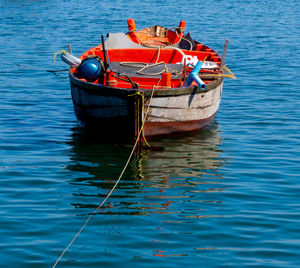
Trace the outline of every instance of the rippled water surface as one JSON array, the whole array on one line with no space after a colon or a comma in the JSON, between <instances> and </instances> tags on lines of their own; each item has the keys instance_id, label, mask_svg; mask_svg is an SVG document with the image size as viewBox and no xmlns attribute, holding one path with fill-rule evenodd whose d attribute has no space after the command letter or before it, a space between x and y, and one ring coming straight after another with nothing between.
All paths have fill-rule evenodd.
<instances>
[{"instance_id":1,"label":"rippled water surface","mask_svg":"<svg viewBox=\"0 0 300 268\"><path fill-rule=\"evenodd\" d=\"M82 132L74 116L67 74L63 72L55 74L45 71L66 68L61 62L53 64L53 54L70 43L75 56L100 43L100 35L110 32L126 32L126 18L134 18L139 29L156 24L172 27L178 25L179 20L185 20L194 38L222 53L225 38L231 39L225 61L239 79L225 81L221 106L214 123L210 128L191 135L153 140L151 144L158 147L164 147L164 151L145 151L140 158L132 161L117 189L105 205L92 219L56 267L244 267L250 266L269 267L300 267L300 148L299 144L300 120L300 52L299 1L195 1L70 1L4 1L0 2L0 94L0 267L51 267L85 221L106 195L119 175L130 153L131 146L97 139Z\"/></svg>"}]
</instances>

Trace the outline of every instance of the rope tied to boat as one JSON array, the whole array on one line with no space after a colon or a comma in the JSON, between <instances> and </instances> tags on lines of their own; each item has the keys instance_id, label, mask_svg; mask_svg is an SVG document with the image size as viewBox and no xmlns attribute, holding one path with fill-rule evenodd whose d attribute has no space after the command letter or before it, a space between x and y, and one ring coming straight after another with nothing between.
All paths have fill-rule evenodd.
<instances>
[{"instance_id":1,"label":"rope tied to boat","mask_svg":"<svg viewBox=\"0 0 300 268\"><path fill-rule=\"evenodd\" d=\"M180 40L176 42L178 43L173 43L172 46L176 45L180 43L184 36L184 31L186 30L182 27L174 27L167 29L169 30L176 29L174 32L176 33L177 37L181 38L179 39ZM177 33L181 32L180 33L180 34Z\"/></svg>"},{"instance_id":2,"label":"rope tied to boat","mask_svg":"<svg viewBox=\"0 0 300 268\"><path fill-rule=\"evenodd\" d=\"M89 216L78 232L76 234L65 249L62 252L60 256L56 261L52 268L55 268L64 255L68 250L73 243L83 230L91 219L98 211L112 194L116 188L124 174L124 173L127 168L137 146L143 131L144 125L148 114L150 110L150 106L154 93L155 86L153 86L153 88L151 92L151 95L149 99L149 103L144 118L143 116L142 124L137 136L136 140L129 156L123 169L120 174L119 178L117 179L109 193L108 193L104 199L98 206ZM134 94L140 95L144 95L140 92L138 91Z\"/></svg>"},{"instance_id":3,"label":"rope tied to boat","mask_svg":"<svg viewBox=\"0 0 300 268\"><path fill-rule=\"evenodd\" d=\"M142 92L138 91L133 94L127 96L131 96L129 97L133 96L137 96L135 95L141 96L142 100L142 122L143 122L146 116L145 115L144 110L145 106L145 102L144 99L145 101L144 94ZM148 143L144 134L144 130L142 127L142 136L143 140L148 147L151 148L150 144ZM148 109L150 105L149 103L148 107ZM153 89L154 91L154 86ZM139 106L138 109L139 111Z\"/></svg>"},{"instance_id":4,"label":"rope tied to boat","mask_svg":"<svg viewBox=\"0 0 300 268\"><path fill-rule=\"evenodd\" d=\"M237 79L236 77L230 69L225 65L224 64L221 68L219 73L211 74L204 74L199 73L199 76L202 78L226 78ZM228 73L227 75L225 72L225 71Z\"/></svg>"},{"instance_id":5,"label":"rope tied to boat","mask_svg":"<svg viewBox=\"0 0 300 268\"><path fill-rule=\"evenodd\" d=\"M55 64L56 62L56 56L61 53L65 54L68 52L65 50L61 50L59 51L53 54L55 55L53 56L54 58L53 57Z\"/></svg>"}]
</instances>

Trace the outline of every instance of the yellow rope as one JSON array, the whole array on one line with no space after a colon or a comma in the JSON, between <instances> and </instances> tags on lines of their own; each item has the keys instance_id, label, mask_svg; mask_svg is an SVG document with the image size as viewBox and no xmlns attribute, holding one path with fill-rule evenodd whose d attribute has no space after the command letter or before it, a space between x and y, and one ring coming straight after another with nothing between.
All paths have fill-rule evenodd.
<instances>
[{"instance_id":1,"label":"yellow rope","mask_svg":"<svg viewBox=\"0 0 300 268\"><path fill-rule=\"evenodd\" d=\"M68 245L63 251L60 256L56 261L52 268L55 268L58 263L73 243L75 240L83 230L90 220L103 205L106 201L111 195L116 188L124 173L131 159L136 148L142 132L146 118L149 112L151 102L153 97L154 91L154 87L153 87L150 98L146 113L144 118L142 122L142 125L140 129L136 140L128 159L119 177L115 183L113 187L102 202L93 212L87 219L86 221L81 228L76 234Z\"/></svg>"},{"instance_id":2,"label":"yellow rope","mask_svg":"<svg viewBox=\"0 0 300 268\"><path fill-rule=\"evenodd\" d=\"M223 69L229 73L229 75L224 74L227 75L224 77L230 77L228 78L236 79L236 77L228 67L227 68L225 64L223 67Z\"/></svg>"},{"instance_id":3,"label":"yellow rope","mask_svg":"<svg viewBox=\"0 0 300 268\"><path fill-rule=\"evenodd\" d=\"M59 53L63 53L63 54L67 53L66 50L61 50L57 52L54 54L54 61L56 64L56 57Z\"/></svg>"},{"instance_id":4,"label":"yellow rope","mask_svg":"<svg viewBox=\"0 0 300 268\"><path fill-rule=\"evenodd\" d=\"M142 121L144 121L144 94L140 93L142 92L137 91L136 93L129 95L128 96L140 95L142 98ZM147 141L145 136L144 135L144 131L142 128L142 136L145 143L149 148L151 148L150 144ZM154 87L153 90L154 92ZM138 109L139 111L139 106Z\"/></svg>"},{"instance_id":5,"label":"yellow rope","mask_svg":"<svg viewBox=\"0 0 300 268\"><path fill-rule=\"evenodd\" d=\"M207 78L213 77L214 78L220 78L224 77L222 78L228 78L235 79L237 78L233 75L227 74L200 74L200 77L204 79Z\"/></svg>"},{"instance_id":6,"label":"yellow rope","mask_svg":"<svg viewBox=\"0 0 300 268\"><path fill-rule=\"evenodd\" d=\"M203 74L199 73L199 75L200 77L205 79L206 78L214 77L216 78L220 78L224 77L234 79L236 79L236 77L229 68L224 65L221 69L222 72L222 68L223 69L229 73L229 74L222 73L214 74Z\"/></svg>"}]
</instances>

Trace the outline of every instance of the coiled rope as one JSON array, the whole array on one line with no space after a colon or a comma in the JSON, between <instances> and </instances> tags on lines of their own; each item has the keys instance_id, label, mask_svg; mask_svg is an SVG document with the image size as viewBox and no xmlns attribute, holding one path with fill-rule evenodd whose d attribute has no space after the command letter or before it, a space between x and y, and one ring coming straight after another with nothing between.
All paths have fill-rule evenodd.
<instances>
[{"instance_id":1,"label":"coiled rope","mask_svg":"<svg viewBox=\"0 0 300 268\"><path fill-rule=\"evenodd\" d=\"M134 62L120 62L120 65L129 67L142 68L138 70L137 69L136 73L141 75L145 75L154 76L159 75L165 72L169 72L173 74L174 76L178 76L182 73L168 67L166 63L162 61L161 62L157 62L159 61L160 54L162 47L155 47L158 49L157 54L157 58L155 62L154 63ZM162 71L155 73L143 73L143 71L147 69L159 65L164 65L164 67ZM185 55L183 51L179 48L172 46L165 46L164 49L173 49L177 51L184 57Z\"/></svg>"},{"instance_id":2,"label":"coiled rope","mask_svg":"<svg viewBox=\"0 0 300 268\"><path fill-rule=\"evenodd\" d=\"M106 201L111 195L116 188L122 177L133 155L141 136L143 132L143 128L148 114L150 109L150 105L153 97L155 86L153 86L153 87L149 101L149 103L146 111L145 116L143 116L142 124L137 137L134 145L126 163L119 177L116 181L110 192L109 192L105 198L94 211L90 215L80 229L73 238L68 245L62 252L60 256L56 261L52 268L55 268L64 255L68 250L73 243L83 230L89 222L91 219L103 205ZM138 95L142 94L143 93L139 93Z\"/></svg>"},{"instance_id":3,"label":"coiled rope","mask_svg":"<svg viewBox=\"0 0 300 268\"><path fill-rule=\"evenodd\" d=\"M168 72L176 76L178 76L182 73L175 70L169 68L165 62L153 63L133 62L121 62L120 65L129 67L140 68L140 69L136 71L136 73L142 75L155 76ZM149 68L151 68L159 65L163 65L163 69L161 71L154 73L152 73L142 72Z\"/></svg>"}]
</instances>

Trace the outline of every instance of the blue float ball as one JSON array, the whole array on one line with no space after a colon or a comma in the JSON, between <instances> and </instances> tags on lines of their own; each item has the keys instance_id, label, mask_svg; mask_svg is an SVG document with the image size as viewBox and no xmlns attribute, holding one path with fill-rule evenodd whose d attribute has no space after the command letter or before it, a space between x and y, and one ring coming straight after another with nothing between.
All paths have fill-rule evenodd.
<instances>
[{"instance_id":1,"label":"blue float ball","mask_svg":"<svg viewBox=\"0 0 300 268\"><path fill-rule=\"evenodd\" d=\"M98 59L94 58L87 58L89 59L85 59L78 68L77 71L79 75L87 80L87 81L92 82L93 82L99 78L102 68L102 67Z\"/></svg>"}]
</instances>

